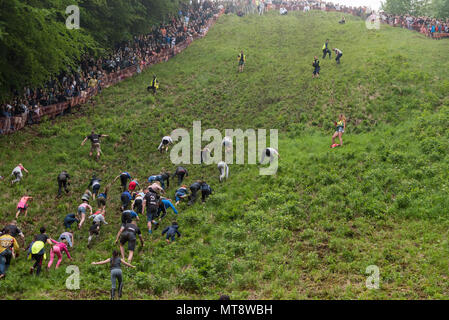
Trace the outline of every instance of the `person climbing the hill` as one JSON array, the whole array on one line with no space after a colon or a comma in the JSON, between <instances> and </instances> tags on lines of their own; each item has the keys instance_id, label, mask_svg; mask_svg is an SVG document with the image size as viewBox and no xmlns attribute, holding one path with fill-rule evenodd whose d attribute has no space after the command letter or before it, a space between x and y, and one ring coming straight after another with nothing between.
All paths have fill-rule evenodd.
<instances>
[{"instance_id":1,"label":"person climbing the hill","mask_svg":"<svg viewBox=\"0 0 449 320\"><path fill-rule=\"evenodd\" d=\"M142 214L143 212L143 199L145 195L145 193L141 190L135 195L135 199L132 205L132 210L136 212L138 214Z\"/></svg>"},{"instance_id":2,"label":"person climbing the hill","mask_svg":"<svg viewBox=\"0 0 449 320\"><path fill-rule=\"evenodd\" d=\"M60 242L65 239L71 248L73 247L74 243L74 238L73 233L67 232L62 232L58 239L59 243Z\"/></svg>"},{"instance_id":3,"label":"person climbing the hill","mask_svg":"<svg viewBox=\"0 0 449 320\"><path fill-rule=\"evenodd\" d=\"M240 73L243 72L244 66L246 61L246 57L243 52L243 49L240 54L238 56L238 61L239 71Z\"/></svg>"},{"instance_id":4,"label":"person climbing the hill","mask_svg":"<svg viewBox=\"0 0 449 320\"><path fill-rule=\"evenodd\" d=\"M329 48L329 39L326 39L326 40L322 48L323 54L322 60L323 59L325 59L327 54L329 55L329 59L331 59L331 50ZM317 59L316 56L315 58Z\"/></svg>"},{"instance_id":5,"label":"person climbing the hill","mask_svg":"<svg viewBox=\"0 0 449 320\"><path fill-rule=\"evenodd\" d=\"M338 136L340 143L338 146L343 146L342 136L345 130L346 126L346 119L344 115L340 113L338 122L334 122L335 126L336 126L336 130L332 137L332 142L331 147L335 145L335 138Z\"/></svg>"},{"instance_id":6,"label":"person climbing the hill","mask_svg":"<svg viewBox=\"0 0 449 320\"><path fill-rule=\"evenodd\" d=\"M58 193L57 198L61 197L62 192L62 188L64 188L65 191L68 195L69 191L66 185L70 185L70 175L66 172L68 171L63 171L58 175L57 179L58 185Z\"/></svg>"},{"instance_id":7,"label":"person climbing the hill","mask_svg":"<svg viewBox=\"0 0 449 320\"><path fill-rule=\"evenodd\" d=\"M229 173L229 168L226 162L222 161L220 161L217 165L220 174L219 179L220 182L222 182L225 178L227 181Z\"/></svg>"},{"instance_id":8,"label":"person climbing the hill","mask_svg":"<svg viewBox=\"0 0 449 320\"><path fill-rule=\"evenodd\" d=\"M161 141L160 145L158 146L158 150L159 150L162 154L165 147L165 152L168 152L169 146L171 144L173 144L173 141L171 137L169 136L164 136Z\"/></svg>"},{"instance_id":9,"label":"person climbing the hill","mask_svg":"<svg viewBox=\"0 0 449 320\"><path fill-rule=\"evenodd\" d=\"M201 185L202 201L202 203L205 203L207 197L212 194L213 191L211 187L207 183L203 181Z\"/></svg>"},{"instance_id":10,"label":"person climbing the hill","mask_svg":"<svg viewBox=\"0 0 449 320\"><path fill-rule=\"evenodd\" d=\"M63 223L66 230L71 229L71 225L76 222L77 224L81 221L77 218L76 219L76 215L72 213L68 213L65 218Z\"/></svg>"},{"instance_id":11,"label":"person climbing the hill","mask_svg":"<svg viewBox=\"0 0 449 320\"><path fill-rule=\"evenodd\" d=\"M18 219L19 215L19 214L23 212L25 217L27 217L28 201L32 201L33 199L33 197L25 195L20 200L17 206L16 219Z\"/></svg>"},{"instance_id":12,"label":"person climbing the hill","mask_svg":"<svg viewBox=\"0 0 449 320\"><path fill-rule=\"evenodd\" d=\"M124 191L121 195L121 204L122 202L121 209L122 211L128 209L131 203L132 197L129 191Z\"/></svg>"},{"instance_id":13,"label":"person climbing the hill","mask_svg":"<svg viewBox=\"0 0 449 320\"><path fill-rule=\"evenodd\" d=\"M79 218L80 216L80 222L78 226L78 229L81 229L84 223L86 215L86 209L88 208L90 211L90 215L92 215L93 211L91 206L89 205L87 200L83 200L83 201L78 207L78 211L77 209L78 215Z\"/></svg>"},{"instance_id":14,"label":"person climbing the hill","mask_svg":"<svg viewBox=\"0 0 449 320\"><path fill-rule=\"evenodd\" d=\"M92 130L90 135L85 137L85 138L81 144L83 147L87 140L90 140L91 142L91 149L89 155L91 157L95 151L96 155L96 159L99 160L101 152L100 139L100 138L104 137L108 137L108 135L100 134L96 134L94 130Z\"/></svg>"},{"instance_id":15,"label":"person climbing the hill","mask_svg":"<svg viewBox=\"0 0 449 320\"><path fill-rule=\"evenodd\" d=\"M262 164L263 164L266 157L269 157L269 162L272 163L274 159L274 156L277 155L277 158L280 159L280 156L277 150L273 148L268 148L264 149L264 150L262 154L261 163Z\"/></svg>"},{"instance_id":16,"label":"person climbing the hill","mask_svg":"<svg viewBox=\"0 0 449 320\"><path fill-rule=\"evenodd\" d=\"M132 193L137 189L135 188L139 187L139 184L137 179L133 179L129 184L128 186L128 190L131 194Z\"/></svg>"},{"instance_id":17,"label":"person climbing the hill","mask_svg":"<svg viewBox=\"0 0 449 320\"><path fill-rule=\"evenodd\" d=\"M123 192L127 190L128 186L128 180L132 180L132 179L131 175L127 172L122 172L121 174L116 177L113 181L114 184L116 180L120 178L121 186L123 190Z\"/></svg>"},{"instance_id":18,"label":"person climbing the hill","mask_svg":"<svg viewBox=\"0 0 449 320\"><path fill-rule=\"evenodd\" d=\"M210 155L211 150L209 148L205 147L201 152L200 157L200 162L201 164L206 163L209 161Z\"/></svg>"},{"instance_id":19,"label":"person climbing the hill","mask_svg":"<svg viewBox=\"0 0 449 320\"><path fill-rule=\"evenodd\" d=\"M175 205L177 205L179 204L181 200L188 199L189 197L187 187L186 185L182 185L177 191L176 189L175 196L175 201L176 201Z\"/></svg>"},{"instance_id":20,"label":"person climbing the hill","mask_svg":"<svg viewBox=\"0 0 449 320\"><path fill-rule=\"evenodd\" d=\"M166 214L166 210L164 206L162 205L159 194L158 194L151 189L148 189L147 192L144 197L143 206L145 210L146 207L147 213L147 219L148 233L152 235L152 226L154 223L154 227L155 231L157 229L159 225L157 221L156 220L158 216L158 211L159 207L162 207L162 211Z\"/></svg>"},{"instance_id":21,"label":"person climbing the hill","mask_svg":"<svg viewBox=\"0 0 449 320\"><path fill-rule=\"evenodd\" d=\"M133 255L135 249L136 243L136 237L138 234L141 244L142 248L144 246L144 242L140 230L137 226L135 220L130 223L125 224L127 225L121 227L117 235L115 243L117 243L120 237L120 251L123 260L124 258L124 244L128 243L128 248L129 252L128 259L128 263L132 263Z\"/></svg>"},{"instance_id":22,"label":"person climbing the hill","mask_svg":"<svg viewBox=\"0 0 449 320\"><path fill-rule=\"evenodd\" d=\"M40 273L43 260L46 258L45 249L45 244L53 245L52 239L48 237L45 233L46 231L45 227L40 227L40 234L36 235L33 242L29 246L31 257L35 261L34 265L30 269L30 274L33 274L35 270L37 277Z\"/></svg>"},{"instance_id":23,"label":"person climbing the hill","mask_svg":"<svg viewBox=\"0 0 449 320\"><path fill-rule=\"evenodd\" d=\"M47 267L48 271L50 269L53 263L55 254L58 258L58 260L55 268L58 269L62 260L62 253L64 252L66 253L69 260L73 260L72 259L69 252L67 247L67 243L68 243L66 239L64 239L60 242L51 239L51 242L54 244L50 251L50 259L48 264Z\"/></svg>"},{"instance_id":24,"label":"person climbing the hill","mask_svg":"<svg viewBox=\"0 0 449 320\"><path fill-rule=\"evenodd\" d=\"M177 167L175 172L172 177L174 178L176 175L178 178L178 185L179 187L182 183L184 179L184 177L188 177L188 172L186 168L180 166L178 167Z\"/></svg>"},{"instance_id":25,"label":"person climbing the hill","mask_svg":"<svg viewBox=\"0 0 449 320\"><path fill-rule=\"evenodd\" d=\"M139 218L138 213L132 210L126 210L122 212L121 218L122 226L124 226L129 223L130 223L134 220L139 221Z\"/></svg>"},{"instance_id":26,"label":"person climbing the hill","mask_svg":"<svg viewBox=\"0 0 449 320\"><path fill-rule=\"evenodd\" d=\"M88 188L92 187L93 200L95 200L96 196L97 196L101 186L100 181L101 183L101 179L97 178L95 174L93 174L92 178L89 183Z\"/></svg>"},{"instance_id":27,"label":"person climbing the hill","mask_svg":"<svg viewBox=\"0 0 449 320\"><path fill-rule=\"evenodd\" d=\"M341 20L340 19L339 24L345 24L345 17L343 16Z\"/></svg>"},{"instance_id":28,"label":"person climbing the hill","mask_svg":"<svg viewBox=\"0 0 449 320\"><path fill-rule=\"evenodd\" d=\"M93 219L93 223L105 224L105 225L108 224L105 219L105 215L106 213L104 208L97 210L95 213L89 216L89 219Z\"/></svg>"},{"instance_id":29,"label":"person climbing the hill","mask_svg":"<svg viewBox=\"0 0 449 320\"><path fill-rule=\"evenodd\" d=\"M163 182L167 181L167 188L169 185L169 173L160 173L162 174L150 176L148 179L149 184L150 183L154 183L152 182L158 181L161 185L162 189L166 190L165 189L165 183Z\"/></svg>"},{"instance_id":30,"label":"person climbing the hill","mask_svg":"<svg viewBox=\"0 0 449 320\"><path fill-rule=\"evenodd\" d=\"M154 191L152 192L158 193L165 194L165 190L161 187L161 183L159 181L155 181L155 182L151 184L148 188L148 189Z\"/></svg>"},{"instance_id":31,"label":"person climbing the hill","mask_svg":"<svg viewBox=\"0 0 449 320\"><path fill-rule=\"evenodd\" d=\"M154 95L155 93L156 95L157 90L159 87L159 83L157 79L156 75L153 75L153 79L150 86L147 87L147 91L148 91L152 90Z\"/></svg>"},{"instance_id":32,"label":"person climbing the hill","mask_svg":"<svg viewBox=\"0 0 449 320\"><path fill-rule=\"evenodd\" d=\"M342 56L342 51L336 48L333 49L333 50L337 56L336 55L336 60L337 64L340 64L340 59Z\"/></svg>"},{"instance_id":33,"label":"person climbing the hill","mask_svg":"<svg viewBox=\"0 0 449 320\"><path fill-rule=\"evenodd\" d=\"M11 174L11 176L14 176L15 178L12 182L11 180L11 184L22 181L23 175L22 171L25 171L26 173L30 173L29 172L25 167L23 167L22 163L19 163L13 170Z\"/></svg>"},{"instance_id":34,"label":"person climbing the hill","mask_svg":"<svg viewBox=\"0 0 449 320\"><path fill-rule=\"evenodd\" d=\"M314 61L312 65L314 68L313 74L313 78L317 78L319 77L320 69L319 61L316 55L314 58Z\"/></svg>"},{"instance_id":35,"label":"person climbing the hill","mask_svg":"<svg viewBox=\"0 0 449 320\"><path fill-rule=\"evenodd\" d=\"M97 237L98 237L100 232L100 228L101 224L96 222L93 222L89 229L89 234L87 247L90 249L91 247L91 243L94 236Z\"/></svg>"},{"instance_id":36,"label":"person climbing the hill","mask_svg":"<svg viewBox=\"0 0 449 320\"><path fill-rule=\"evenodd\" d=\"M162 234L163 236L166 232L167 233L166 238L167 243L170 243L175 241L175 236L178 235L178 237L181 237L181 234L178 229L179 227L177 222L175 221L173 221L171 226L167 226L162 232Z\"/></svg>"},{"instance_id":37,"label":"person climbing the hill","mask_svg":"<svg viewBox=\"0 0 449 320\"><path fill-rule=\"evenodd\" d=\"M105 187L104 192L100 193L97 198L97 204L99 208L105 208L106 206L107 197L110 185L110 184Z\"/></svg>"},{"instance_id":38,"label":"person climbing the hill","mask_svg":"<svg viewBox=\"0 0 449 320\"><path fill-rule=\"evenodd\" d=\"M233 139L231 137L227 136L226 135L222 141L222 145L226 148L225 149L226 152L230 152L232 150L233 146Z\"/></svg>"},{"instance_id":39,"label":"person climbing the hill","mask_svg":"<svg viewBox=\"0 0 449 320\"><path fill-rule=\"evenodd\" d=\"M25 239L25 237L23 233L17 226L17 222L16 220L12 220L11 223L5 226L0 233L0 235L6 234L7 233L13 237L17 240L17 237L20 236L23 242Z\"/></svg>"},{"instance_id":40,"label":"person climbing the hill","mask_svg":"<svg viewBox=\"0 0 449 320\"><path fill-rule=\"evenodd\" d=\"M110 263L111 277L111 300L115 300L115 294L117 282L118 280L118 296L120 299L122 295L123 285L123 277L121 267L121 263L132 268L136 267L126 262L124 259L120 258L118 251L114 250L112 254L112 257L100 262L92 262L91 265L100 265Z\"/></svg>"},{"instance_id":41,"label":"person climbing the hill","mask_svg":"<svg viewBox=\"0 0 449 320\"><path fill-rule=\"evenodd\" d=\"M196 202L197 194L197 193L201 188L203 182L201 180L197 180L191 185L190 186L191 195L189 196L189 200L188 205L192 205Z\"/></svg>"},{"instance_id":42,"label":"person climbing the hill","mask_svg":"<svg viewBox=\"0 0 449 320\"><path fill-rule=\"evenodd\" d=\"M82 201L89 201L92 196L92 192L91 191L87 189L84 193L81 198Z\"/></svg>"},{"instance_id":43,"label":"person climbing the hill","mask_svg":"<svg viewBox=\"0 0 449 320\"><path fill-rule=\"evenodd\" d=\"M19 256L19 246L17 240L10 233L12 232L7 228L0 237L0 279L6 278L6 273L8 270L10 265L11 259Z\"/></svg>"},{"instance_id":44,"label":"person climbing the hill","mask_svg":"<svg viewBox=\"0 0 449 320\"><path fill-rule=\"evenodd\" d=\"M163 207L165 207L166 210L169 208L171 208L176 215L179 213L173 204L171 200L172 199L164 198L163 198L161 199ZM158 209L158 217L163 210L161 205ZM167 212L168 211L164 211L166 212L159 218L162 219L166 216Z\"/></svg>"}]
</instances>

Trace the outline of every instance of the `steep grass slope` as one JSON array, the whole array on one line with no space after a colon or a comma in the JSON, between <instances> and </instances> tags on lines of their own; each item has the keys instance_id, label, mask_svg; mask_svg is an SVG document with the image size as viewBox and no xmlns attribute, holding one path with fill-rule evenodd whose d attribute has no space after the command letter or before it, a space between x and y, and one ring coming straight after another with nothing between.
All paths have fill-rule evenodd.
<instances>
[{"instance_id":1,"label":"steep grass slope","mask_svg":"<svg viewBox=\"0 0 449 320\"><path fill-rule=\"evenodd\" d=\"M17 201L28 191L37 199L30 206L28 218L19 217L19 224L30 241L41 225L46 225L49 234L56 238L63 231L62 220L67 213L75 211L90 177L95 171L107 184L124 169L143 180L163 168L175 169L167 156L155 152L161 137L180 127L191 130L193 120L201 120L203 129L252 128L279 129L280 168L275 176L258 176L258 166L231 165L231 179L219 185L216 167L188 165L190 176L186 182L202 177L211 183L216 192L205 205L180 206L178 220L183 237L168 246L158 232L151 239L146 235L143 216L140 223L146 242L133 261L138 268L125 271L125 299L216 299L220 293L230 294L232 299L401 298L446 298L448 290L447 189L448 172L447 150L449 110L446 106L449 79L446 73L448 42L428 40L416 33L384 26L380 31L367 31L363 21L350 16L344 26L338 25L339 14L317 12L297 13L281 16L274 12L264 16L223 16L207 36L167 63L157 65L145 73L106 90L96 98L95 106L89 105L72 114L0 139L2 175L7 175L19 161L30 171L21 184L11 187L7 181L0 184L0 220L5 223L13 218ZM6 280L0 283L0 292L5 299L55 298L70 299L107 299L109 291L109 269L105 266L91 266L90 262L109 257L119 225L119 182L112 189L107 214L107 225L91 251L86 249L87 226L75 235L74 262L81 270L81 290L71 291L65 288L67 260L59 269L35 278L28 275L30 262L21 257L12 264ZM342 65L336 66L334 60L321 60L321 78L311 79L313 56L321 53L321 46L326 38L343 52ZM110 136L101 144L104 154L98 163L87 157L89 147L81 147L80 143L93 126ZM342 111L348 119L344 148L329 149L334 120ZM56 200L56 176L64 168L74 176L70 196ZM380 290L370 290L365 287L368 265L377 265L380 270ZM161 79L161 89L155 98L145 91L153 72ZM237 74L237 54L243 48L249 60L243 74ZM175 218L171 212L163 226Z\"/></svg>"}]
</instances>

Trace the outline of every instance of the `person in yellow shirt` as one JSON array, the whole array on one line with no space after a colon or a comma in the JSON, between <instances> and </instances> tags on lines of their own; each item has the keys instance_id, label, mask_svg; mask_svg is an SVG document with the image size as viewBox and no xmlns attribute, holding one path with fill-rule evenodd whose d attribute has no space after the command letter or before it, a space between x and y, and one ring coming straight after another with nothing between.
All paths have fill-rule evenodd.
<instances>
[{"instance_id":1,"label":"person in yellow shirt","mask_svg":"<svg viewBox=\"0 0 449 320\"><path fill-rule=\"evenodd\" d=\"M15 257L19 255L19 246L15 238L11 236L9 230L5 230L5 232L0 238L0 279L4 278L8 269L10 264L11 258Z\"/></svg>"},{"instance_id":2,"label":"person in yellow shirt","mask_svg":"<svg viewBox=\"0 0 449 320\"><path fill-rule=\"evenodd\" d=\"M332 137L332 144L331 146L335 144L335 139L338 137L340 141L340 144L337 146L343 146L342 136L346 128L346 119L344 115L340 113L338 122L335 122L336 130L333 136Z\"/></svg>"}]
</instances>

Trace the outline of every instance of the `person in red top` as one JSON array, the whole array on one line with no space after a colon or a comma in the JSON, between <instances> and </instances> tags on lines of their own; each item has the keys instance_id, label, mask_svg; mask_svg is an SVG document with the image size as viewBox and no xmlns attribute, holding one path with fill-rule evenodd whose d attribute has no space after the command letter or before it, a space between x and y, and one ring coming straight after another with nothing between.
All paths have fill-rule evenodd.
<instances>
[{"instance_id":1,"label":"person in red top","mask_svg":"<svg viewBox=\"0 0 449 320\"><path fill-rule=\"evenodd\" d=\"M26 218L27 215L28 201L32 201L33 199L33 197L27 196L23 196L18 204L17 209L18 210L16 214L16 219L17 219L20 213L23 212L24 212Z\"/></svg>"}]
</instances>

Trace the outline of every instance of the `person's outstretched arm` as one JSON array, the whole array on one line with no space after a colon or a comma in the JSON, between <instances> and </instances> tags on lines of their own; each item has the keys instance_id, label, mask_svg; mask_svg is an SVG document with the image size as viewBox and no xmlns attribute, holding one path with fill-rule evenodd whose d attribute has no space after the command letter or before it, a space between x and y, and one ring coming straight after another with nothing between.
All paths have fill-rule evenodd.
<instances>
[{"instance_id":1,"label":"person's outstretched arm","mask_svg":"<svg viewBox=\"0 0 449 320\"><path fill-rule=\"evenodd\" d=\"M23 169L26 173L30 173L29 172L24 166Z\"/></svg>"},{"instance_id":2,"label":"person's outstretched arm","mask_svg":"<svg viewBox=\"0 0 449 320\"><path fill-rule=\"evenodd\" d=\"M87 140L89 138L87 137L86 137L81 144L81 146L83 146Z\"/></svg>"},{"instance_id":3,"label":"person's outstretched arm","mask_svg":"<svg viewBox=\"0 0 449 320\"><path fill-rule=\"evenodd\" d=\"M72 260L72 257L71 257L69 252L66 245L65 247L64 245L63 249L67 255L68 259Z\"/></svg>"},{"instance_id":4,"label":"person's outstretched arm","mask_svg":"<svg viewBox=\"0 0 449 320\"><path fill-rule=\"evenodd\" d=\"M109 263L111 259L109 258L103 261L97 262L93 262L90 264L95 265L100 265L104 264Z\"/></svg>"},{"instance_id":5,"label":"person's outstretched arm","mask_svg":"<svg viewBox=\"0 0 449 320\"><path fill-rule=\"evenodd\" d=\"M174 206L171 201L168 201L169 205L173 210L175 214L178 214L178 212L176 208Z\"/></svg>"},{"instance_id":6,"label":"person's outstretched arm","mask_svg":"<svg viewBox=\"0 0 449 320\"><path fill-rule=\"evenodd\" d=\"M169 229L169 227L167 227L162 231L162 235L164 235Z\"/></svg>"},{"instance_id":7,"label":"person's outstretched arm","mask_svg":"<svg viewBox=\"0 0 449 320\"><path fill-rule=\"evenodd\" d=\"M125 265L132 268L134 268L136 267L132 265L125 261L126 260L121 259L121 262Z\"/></svg>"}]
</instances>

